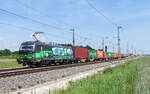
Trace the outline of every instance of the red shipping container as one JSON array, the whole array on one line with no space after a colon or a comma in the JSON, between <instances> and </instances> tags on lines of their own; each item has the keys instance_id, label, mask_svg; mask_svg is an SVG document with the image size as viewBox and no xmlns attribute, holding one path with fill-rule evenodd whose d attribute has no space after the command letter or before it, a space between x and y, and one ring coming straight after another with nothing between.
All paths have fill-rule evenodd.
<instances>
[{"instance_id":1,"label":"red shipping container","mask_svg":"<svg viewBox=\"0 0 150 94\"><path fill-rule=\"evenodd\" d=\"M103 53L103 51L98 51L97 49L97 58L104 58Z\"/></svg>"},{"instance_id":2,"label":"red shipping container","mask_svg":"<svg viewBox=\"0 0 150 94\"><path fill-rule=\"evenodd\" d=\"M116 58L116 53L114 53L114 58Z\"/></svg>"},{"instance_id":3,"label":"red shipping container","mask_svg":"<svg viewBox=\"0 0 150 94\"><path fill-rule=\"evenodd\" d=\"M108 53L106 51L104 54L105 58L108 58Z\"/></svg>"},{"instance_id":4,"label":"red shipping container","mask_svg":"<svg viewBox=\"0 0 150 94\"><path fill-rule=\"evenodd\" d=\"M116 58L120 57L119 56L118 52L117 54L116 52Z\"/></svg>"},{"instance_id":5,"label":"red shipping container","mask_svg":"<svg viewBox=\"0 0 150 94\"><path fill-rule=\"evenodd\" d=\"M73 47L72 46L73 50L74 59L84 59L88 58L88 49L86 48L77 47Z\"/></svg>"},{"instance_id":6,"label":"red shipping container","mask_svg":"<svg viewBox=\"0 0 150 94\"><path fill-rule=\"evenodd\" d=\"M112 53L112 58L115 58L115 53Z\"/></svg>"},{"instance_id":7,"label":"red shipping container","mask_svg":"<svg viewBox=\"0 0 150 94\"><path fill-rule=\"evenodd\" d=\"M118 58L118 53L114 53L114 58Z\"/></svg>"}]
</instances>

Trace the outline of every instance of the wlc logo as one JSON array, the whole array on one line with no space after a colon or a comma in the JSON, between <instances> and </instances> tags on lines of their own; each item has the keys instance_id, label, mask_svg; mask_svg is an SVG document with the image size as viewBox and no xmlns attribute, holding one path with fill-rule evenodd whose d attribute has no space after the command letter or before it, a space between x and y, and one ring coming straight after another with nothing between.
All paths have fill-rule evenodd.
<instances>
[{"instance_id":1,"label":"wlc logo","mask_svg":"<svg viewBox=\"0 0 150 94\"><path fill-rule=\"evenodd\" d=\"M100 56L102 56L102 53L99 53Z\"/></svg>"}]
</instances>

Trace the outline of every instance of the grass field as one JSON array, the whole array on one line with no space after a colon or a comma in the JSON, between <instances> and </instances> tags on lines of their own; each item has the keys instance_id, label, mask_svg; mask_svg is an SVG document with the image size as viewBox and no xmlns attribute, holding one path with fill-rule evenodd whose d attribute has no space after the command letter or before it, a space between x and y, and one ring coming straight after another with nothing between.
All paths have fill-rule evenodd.
<instances>
[{"instance_id":1,"label":"grass field","mask_svg":"<svg viewBox=\"0 0 150 94\"><path fill-rule=\"evenodd\" d=\"M100 72L97 74L93 76L89 77L86 78L75 82L70 82L68 88L65 90L57 90L53 93L56 94L133 94L135 90L135 85L137 74L137 67L140 62L140 60L136 60L129 62L124 65L122 65L112 69L113 68L110 68L104 71L105 72ZM142 94L144 93L140 93L138 94Z\"/></svg>"},{"instance_id":2,"label":"grass field","mask_svg":"<svg viewBox=\"0 0 150 94\"><path fill-rule=\"evenodd\" d=\"M136 81L135 89L135 93L133 94L150 94L150 57L144 57L140 59L140 63L141 62L138 66L138 73Z\"/></svg>"},{"instance_id":3,"label":"grass field","mask_svg":"<svg viewBox=\"0 0 150 94\"><path fill-rule=\"evenodd\" d=\"M0 59L16 59L18 57L16 56L0 56Z\"/></svg>"},{"instance_id":4,"label":"grass field","mask_svg":"<svg viewBox=\"0 0 150 94\"><path fill-rule=\"evenodd\" d=\"M21 67L22 65L17 63L16 60L17 59L3 59L5 58L2 59L1 57L0 62L0 66L1 70L3 68L12 68Z\"/></svg>"}]
</instances>

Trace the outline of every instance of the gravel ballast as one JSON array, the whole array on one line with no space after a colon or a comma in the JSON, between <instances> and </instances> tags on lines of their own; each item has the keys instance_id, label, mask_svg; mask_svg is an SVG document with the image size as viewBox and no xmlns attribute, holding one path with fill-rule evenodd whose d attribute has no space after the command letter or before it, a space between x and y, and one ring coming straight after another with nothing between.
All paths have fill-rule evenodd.
<instances>
[{"instance_id":1,"label":"gravel ballast","mask_svg":"<svg viewBox=\"0 0 150 94\"><path fill-rule=\"evenodd\" d=\"M0 94L10 94L9 92L15 91L19 88L17 87L20 86L23 88L27 88L32 87L36 85L41 84L48 82L57 80L63 78L67 77L68 76L77 74L81 72L84 72L95 69L105 66L111 65L111 63L109 62L104 62L106 63L102 63L89 65L74 67L62 69L49 71L45 72L42 72L30 74L15 76L16 77L2 78L0 80Z\"/></svg>"}]
</instances>

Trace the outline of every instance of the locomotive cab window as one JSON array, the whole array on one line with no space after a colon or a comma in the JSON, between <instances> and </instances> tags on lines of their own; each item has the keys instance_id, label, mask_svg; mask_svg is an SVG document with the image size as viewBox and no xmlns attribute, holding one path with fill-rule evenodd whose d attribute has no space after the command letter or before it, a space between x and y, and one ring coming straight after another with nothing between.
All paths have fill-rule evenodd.
<instances>
[{"instance_id":1,"label":"locomotive cab window","mask_svg":"<svg viewBox=\"0 0 150 94\"><path fill-rule=\"evenodd\" d=\"M34 45L21 45L20 50L24 50L25 52L25 50L32 51L34 50Z\"/></svg>"}]
</instances>

